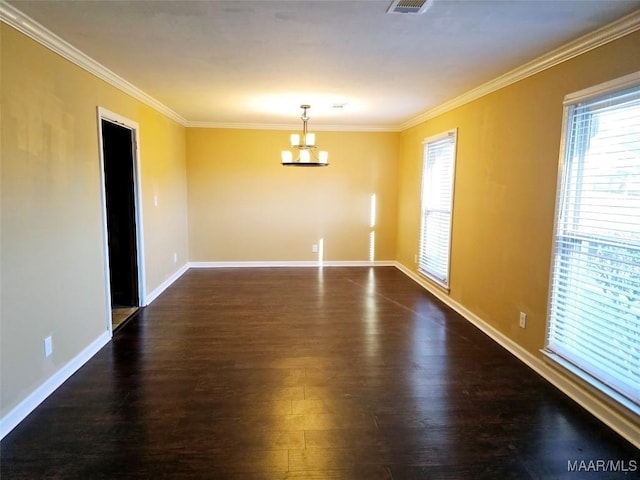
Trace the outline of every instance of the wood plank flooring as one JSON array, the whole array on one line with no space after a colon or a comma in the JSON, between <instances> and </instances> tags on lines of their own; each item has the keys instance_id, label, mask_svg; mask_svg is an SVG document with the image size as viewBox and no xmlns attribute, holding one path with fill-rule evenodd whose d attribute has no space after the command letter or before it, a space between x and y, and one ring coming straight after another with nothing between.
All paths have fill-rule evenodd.
<instances>
[{"instance_id":1,"label":"wood plank flooring","mask_svg":"<svg viewBox=\"0 0 640 480\"><path fill-rule=\"evenodd\" d=\"M1 479L174 479L315 479L319 480L434 479L585 479L585 473L568 472L568 462L605 459L640 462L638 451L393 267L333 268L300 268L191 270L119 330L108 344L1 442ZM596 474L601 478L638 478L638 472Z\"/></svg>"},{"instance_id":2,"label":"wood plank flooring","mask_svg":"<svg viewBox=\"0 0 640 480\"><path fill-rule=\"evenodd\" d=\"M114 331L118 328L122 326L128 320L138 311L138 307L118 306L112 306L112 331Z\"/></svg>"}]
</instances>

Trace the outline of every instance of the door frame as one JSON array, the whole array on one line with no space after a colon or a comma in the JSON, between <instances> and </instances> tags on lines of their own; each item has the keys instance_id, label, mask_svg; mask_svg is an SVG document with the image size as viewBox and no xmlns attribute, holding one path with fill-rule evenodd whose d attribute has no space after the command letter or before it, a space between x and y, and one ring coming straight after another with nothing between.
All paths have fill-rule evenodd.
<instances>
[{"instance_id":1,"label":"door frame","mask_svg":"<svg viewBox=\"0 0 640 480\"><path fill-rule=\"evenodd\" d=\"M144 249L140 162L139 141L139 127L138 123L102 107L97 106L97 115L99 150L101 202L104 269L107 331L112 335L112 316L108 233L105 173L104 167L105 163L104 156L102 122L104 120L126 128L132 132L133 180L135 215L136 248L138 283L138 306L146 306Z\"/></svg>"}]
</instances>

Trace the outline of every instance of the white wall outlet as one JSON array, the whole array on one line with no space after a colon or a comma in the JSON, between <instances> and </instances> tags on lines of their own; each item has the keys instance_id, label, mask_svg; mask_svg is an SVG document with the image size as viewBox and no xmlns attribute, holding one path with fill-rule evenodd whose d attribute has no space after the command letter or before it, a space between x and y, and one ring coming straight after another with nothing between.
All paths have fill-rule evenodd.
<instances>
[{"instance_id":1,"label":"white wall outlet","mask_svg":"<svg viewBox=\"0 0 640 480\"><path fill-rule=\"evenodd\" d=\"M52 340L52 338L53 337L49 336L44 339L44 353L45 357L49 357L52 353L53 349Z\"/></svg>"},{"instance_id":2,"label":"white wall outlet","mask_svg":"<svg viewBox=\"0 0 640 480\"><path fill-rule=\"evenodd\" d=\"M520 328L526 328L527 316L528 315L524 312L520 312L519 317L519 324Z\"/></svg>"},{"instance_id":3,"label":"white wall outlet","mask_svg":"<svg viewBox=\"0 0 640 480\"><path fill-rule=\"evenodd\" d=\"M317 253L318 251L318 246L317 244L313 244L312 247L312 253Z\"/></svg>"},{"instance_id":4,"label":"white wall outlet","mask_svg":"<svg viewBox=\"0 0 640 480\"><path fill-rule=\"evenodd\" d=\"M178 256L177 252L174 252L173 254L173 258L174 264L176 264L178 260Z\"/></svg>"}]
</instances>

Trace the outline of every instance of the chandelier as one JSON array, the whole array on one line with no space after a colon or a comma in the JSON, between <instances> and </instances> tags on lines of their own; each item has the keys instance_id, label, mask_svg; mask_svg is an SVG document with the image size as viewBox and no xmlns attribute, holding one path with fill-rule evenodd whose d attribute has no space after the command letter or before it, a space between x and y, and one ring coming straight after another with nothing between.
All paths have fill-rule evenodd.
<instances>
[{"instance_id":1,"label":"chandelier","mask_svg":"<svg viewBox=\"0 0 640 480\"><path fill-rule=\"evenodd\" d=\"M291 147L299 152L295 159L292 152L288 150L282 151L282 165L289 166L328 166L328 152L324 151L319 151L317 156L314 151L317 147L315 144L315 134L307 131L307 123L309 119L307 111L311 107L308 105L301 105L300 108L304 110L301 118L303 125L302 134L291 134L290 139Z\"/></svg>"}]
</instances>

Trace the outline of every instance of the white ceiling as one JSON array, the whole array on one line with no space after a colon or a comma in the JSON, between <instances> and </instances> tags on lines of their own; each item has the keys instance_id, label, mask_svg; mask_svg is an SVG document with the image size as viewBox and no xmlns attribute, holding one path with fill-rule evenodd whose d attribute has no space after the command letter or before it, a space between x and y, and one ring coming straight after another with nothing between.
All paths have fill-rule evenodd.
<instances>
[{"instance_id":1,"label":"white ceiling","mask_svg":"<svg viewBox=\"0 0 640 480\"><path fill-rule=\"evenodd\" d=\"M392 0L343 1L245 1L164 1L148 0L126 1L52 1L8 0L8 3L189 121L222 124L290 124L298 121L300 103L311 103L310 125L364 126L372 128L396 128L414 117L577 38L639 9L640 1L614 0L501 0L435 0L423 15L391 14L385 13ZM347 103L343 109L331 108L334 103Z\"/></svg>"}]
</instances>

